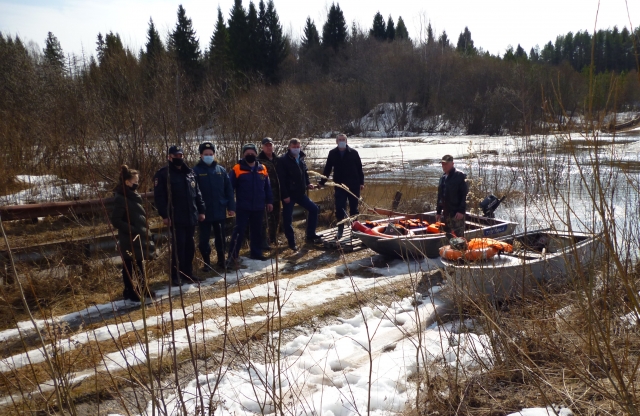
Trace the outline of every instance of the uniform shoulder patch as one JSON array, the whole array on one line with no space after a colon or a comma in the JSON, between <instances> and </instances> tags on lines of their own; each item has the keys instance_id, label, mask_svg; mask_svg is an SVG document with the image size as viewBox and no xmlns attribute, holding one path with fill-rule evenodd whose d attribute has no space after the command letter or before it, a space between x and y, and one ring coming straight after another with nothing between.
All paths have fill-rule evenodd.
<instances>
[{"instance_id":1,"label":"uniform shoulder patch","mask_svg":"<svg viewBox=\"0 0 640 416\"><path fill-rule=\"evenodd\" d=\"M154 179L154 186L157 187L159 182L158 178L156 176Z\"/></svg>"}]
</instances>

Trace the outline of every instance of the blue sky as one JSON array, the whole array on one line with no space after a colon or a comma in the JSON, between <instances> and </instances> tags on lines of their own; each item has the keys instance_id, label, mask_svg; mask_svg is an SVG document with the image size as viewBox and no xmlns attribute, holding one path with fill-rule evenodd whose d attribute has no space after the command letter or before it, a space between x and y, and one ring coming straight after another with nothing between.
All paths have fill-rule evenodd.
<instances>
[{"instance_id":1,"label":"blue sky","mask_svg":"<svg viewBox=\"0 0 640 416\"><path fill-rule=\"evenodd\" d=\"M418 1L396 0L344 0L339 3L349 24L354 20L362 27L368 29L376 12L380 11L386 19L390 14L396 22L401 15L413 39L419 38L429 20L438 34L444 30L454 42L465 26L469 27L476 45L494 54L503 52L509 45L516 46L519 42L527 51L537 44L541 46L558 35L585 29L592 31L598 14L597 28L629 26L629 16L634 26L640 23L640 0L628 0L629 15L626 0L602 0L598 10L598 0L540 0L536 1L500 0L426 0ZM130 48L137 50L144 45L146 27L151 16L163 37L175 26L177 6L183 4L196 29L202 48L206 46L213 31L219 5L226 19L234 0L206 1L182 0L0 0L0 31L33 41L42 47L48 31L53 32L59 39L65 52L94 54L97 32L116 31ZM314 19L320 31L331 3L324 0L275 0L275 5L285 31L295 38L299 37L307 15ZM249 0L242 0L247 8Z\"/></svg>"}]
</instances>

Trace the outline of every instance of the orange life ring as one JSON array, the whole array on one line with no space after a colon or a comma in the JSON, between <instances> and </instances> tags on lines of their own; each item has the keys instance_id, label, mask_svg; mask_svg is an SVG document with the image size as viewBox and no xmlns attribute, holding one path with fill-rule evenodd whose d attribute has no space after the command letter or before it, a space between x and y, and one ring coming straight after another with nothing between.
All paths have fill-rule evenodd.
<instances>
[{"instance_id":1,"label":"orange life ring","mask_svg":"<svg viewBox=\"0 0 640 416\"><path fill-rule=\"evenodd\" d=\"M448 245L440 248L439 253L442 258L449 260L456 261L462 259L472 262L474 261L490 259L496 255L498 251L494 248L489 246L482 248L471 249L464 251L457 250L452 248L452 247Z\"/></svg>"},{"instance_id":2,"label":"orange life ring","mask_svg":"<svg viewBox=\"0 0 640 416\"><path fill-rule=\"evenodd\" d=\"M488 247L492 247L494 249L498 252L505 252L509 253L513 252L513 247L511 244L493 239L489 238L475 238L468 241L468 249L479 249Z\"/></svg>"}]
</instances>

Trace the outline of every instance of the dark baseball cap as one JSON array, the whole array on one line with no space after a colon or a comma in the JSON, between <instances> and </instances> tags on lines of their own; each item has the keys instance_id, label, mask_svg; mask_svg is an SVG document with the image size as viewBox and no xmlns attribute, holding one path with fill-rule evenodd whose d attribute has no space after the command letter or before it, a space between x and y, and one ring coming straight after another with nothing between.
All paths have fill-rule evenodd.
<instances>
[{"instance_id":1,"label":"dark baseball cap","mask_svg":"<svg viewBox=\"0 0 640 416\"><path fill-rule=\"evenodd\" d=\"M441 163L453 162L453 156L449 155L444 155L442 158Z\"/></svg>"},{"instance_id":2,"label":"dark baseball cap","mask_svg":"<svg viewBox=\"0 0 640 416\"><path fill-rule=\"evenodd\" d=\"M273 143L273 141L270 137L266 137L262 139L261 144L263 145L269 143Z\"/></svg>"},{"instance_id":3,"label":"dark baseball cap","mask_svg":"<svg viewBox=\"0 0 640 416\"><path fill-rule=\"evenodd\" d=\"M177 145L172 145L169 149L168 153L171 154L182 154L184 153L181 147Z\"/></svg>"},{"instance_id":4,"label":"dark baseball cap","mask_svg":"<svg viewBox=\"0 0 640 416\"><path fill-rule=\"evenodd\" d=\"M199 153L202 154L205 150L210 149L215 153L216 152L215 147L211 142L204 142L199 145Z\"/></svg>"}]
</instances>

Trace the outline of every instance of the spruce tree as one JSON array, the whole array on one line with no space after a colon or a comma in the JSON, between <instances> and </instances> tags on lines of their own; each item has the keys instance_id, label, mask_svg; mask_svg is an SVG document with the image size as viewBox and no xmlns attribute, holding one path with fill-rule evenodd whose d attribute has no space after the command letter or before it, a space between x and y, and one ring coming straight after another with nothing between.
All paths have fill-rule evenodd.
<instances>
[{"instance_id":1,"label":"spruce tree","mask_svg":"<svg viewBox=\"0 0 640 416\"><path fill-rule=\"evenodd\" d=\"M59 41L56 36L54 36L52 32L49 32L45 41L45 47L43 50L45 60L48 65L52 68L60 72L63 72L65 68L65 59L64 54Z\"/></svg>"},{"instance_id":2,"label":"spruce tree","mask_svg":"<svg viewBox=\"0 0 640 416\"><path fill-rule=\"evenodd\" d=\"M435 43L435 39L432 27L430 22L428 23L427 32L427 45L432 45Z\"/></svg>"},{"instance_id":3,"label":"spruce tree","mask_svg":"<svg viewBox=\"0 0 640 416\"><path fill-rule=\"evenodd\" d=\"M269 0L266 9L263 14L264 4L262 0L260 2L260 23L263 28L261 31L262 36L261 41L261 52L264 58L262 71L269 82L276 82L280 66L288 54L288 44L283 32L275 7L273 0Z\"/></svg>"},{"instance_id":4,"label":"spruce tree","mask_svg":"<svg viewBox=\"0 0 640 416\"><path fill-rule=\"evenodd\" d=\"M218 15L216 25L212 36L210 42L208 57L209 59L209 67L214 69L216 73L221 74L225 73L229 68L230 61L229 54L229 36L220 7L218 7Z\"/></svg>"},{"instance_id":5,"label":"spruce tree","mask_svg":"<svg viewBox=\"0 0 640 416\"><path fill-rule=\"evenodd\" d=\"M464 55L472 55L476 53L476 50L474 46L474 43L471 37L471 33L466 26L464 30L460 35L457 44L456 51Z\"/></svg>"},{"instance_id":6,"label":"spruce tree","mask_svg":"<svg viewBox=\"0 0 640 416\"><path fill-rule=\"evenodd\" d=\"M174 54L179 64L192 81L198 81L201 75L200 54L199 41L196 37L196 33L192 25L192 20L186 16L186 12L182 5L179 5L177 15L178 19L174 30L170 36L170 49Z\"/></svg>"},{"instance_id":7,"label":"spruce tree","mask_svg":"<svg viewBox=\"0 0 640 416\"><path fill-rule=\"evenodd\" d=\"M542 51L540 55L540 59L544 62L548 64L553 64L555 53L555 49L552 42L550 41L543 47Z\"/></svg>"},{"instance_id":8,"label":"spruce tree","mask_svg":"<svg viewBox=\"0 0 640 416\"><path fill-rule=\"evenodd\" d=\"M386 26L382 15L378 11L374 16L372 28L370 30L369 34L374 38L381 41L385 40L387 35L386 30Z\"/></svg>"},{"instance_id":9,"label":"spruce tree","mask_svg":"<svg viewBox=\"0 0 640 416\"><path fill-rule=\"evenodd\" d=\"M319 33L314 22L308 17L306 21L305 26L303 32L303 36L301 40L301 49L303 53L320 46L320 42Z\"/></svg>"},{"instance_id":10,"label":"spruce tree","mask_svg":"<svg viewBox=\"0 0 640 416\"><path fill-rule=\"evenodd\" d=\"M231 10L228 23L229 43L229 49L231 61L234 68L239 71L247 71L251 68L250 43L250 38L246 11L242 5L242 0L234 0L234 5Z\"/></svg>"},{"instance_id":11,"label":"spruce tree","mask_svg":"<svg viewBox=\"0 0 640 416\"><path fill-rule=\"evenodd\" d=\"M514 51L512 46L510 45L509 45L503 56L503 60L506 61L514 61L515 59Z\"/></svg>"},{"instance_id":12,"label":"spruce tree","mask_svg":"<svg viewBox=\"0 0 640 416\"><path fill-rule=\"evenodd\" d=\"M539 48L537 44L536 47L532 47L529 53L529 58L531 61L532 62L537 63L540 59Z\"/></svg>"},{"instance_id":13,"label":"spruce tree","mask_svg":"<svg viewBox=\"0 0 640 416\"><path fill-rule=\"evenodd\" d=\"M165 49L161 39L152 19L150 18L149 22L149 26L147 32L147 41L145 45L145 54L148 60L152 60L156 59L160 55L165 52Z\"/></svg>"},{"instance_id":14,"label":"spruce tree","mask_svg":"<svg viewBox=\"0 0 640 416\"><path fill-rule=\"evenodd\" d=\"M521 46L519 43L515 51L514 56L516 60L526 60L528 59L527 55L525 51Z\"/></svg>"},{"instance_id":15,"label":"spruce tree","mask_svg":"<svg viewBox=\"0 0 640 416\"><path fill-rule=\"evenodd\" d=\"M327 22L323 25L322 43L323 47L327 48L330 47L336 52L346 44L347 36L347 28L345 19L342 11L340 8L339 4L332 4L327 17Z\"/></svg>"},{"instance_id":16,"label":"spruce tree","mask_svg":"<svg viewBox=\"0 0 640 416\"><path fill-rule=\"evenodd\" d=\"M396 35L396 30L394 22L391 16L389 16L386 27L386 38L388 41L392 41L395 39Z\"/></svg>"},{"instance_id":17,"label":"spruce tree","mask_svg":"<svg viewBox=\"0 0 640 416\"><path fill-rule=\"evenodd\" d=\"M400 16L398 20L398 23L396 27L396 39L401 40L410 40L407 28L401 16Z\"/></svg>"},{"instance_id":18,"label":"spruce tree","mask_svg":"<svg viewBox=\"0 0 640 416\"><path fill-rule=\"evenodd\" d=\"M444 49L450 47L450 44L448 36L446 33L447 32L443 30L443 31L439 37L438 39L438 43L440 47L440 48Z\"/></svg>"},{"instance_id":19,"label":"spruce tree","mask_svg":"<svg viewBox=\"0 0 640 416\"><path fill-rule=\"evenodd\" d=\"M250 1L247 16L247 20L248 38L249 42L247 46L247 54L245 58L248 65L247 69L255 71L262 72L264 64L263 59L263 52L260 48L260 24L257 10L253 1Z\"/></svg>"}]
</instances>

